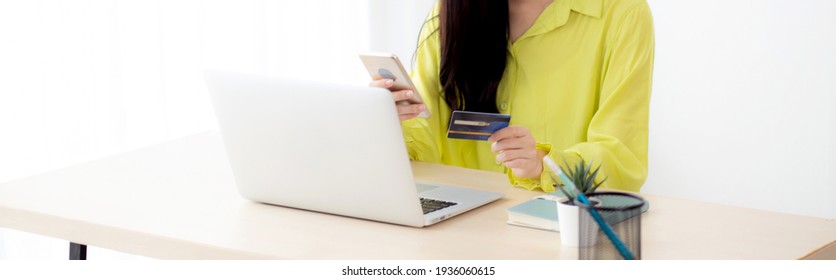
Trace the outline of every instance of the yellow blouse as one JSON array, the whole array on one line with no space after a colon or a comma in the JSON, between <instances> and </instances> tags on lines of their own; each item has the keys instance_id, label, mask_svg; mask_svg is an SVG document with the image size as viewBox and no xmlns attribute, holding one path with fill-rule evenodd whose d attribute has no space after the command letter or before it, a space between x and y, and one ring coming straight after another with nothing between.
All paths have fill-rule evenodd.
<instances>
[{"instance_id":1,"label":"yellow blouse","mask_svg":"<svg viewBox=\"0 0 836 280\"><path fill-rule=\"evenodd\" d=\"M634 191L639 191L647 175L648 119L654 49L654 33L651 13L645 0L554 0L527 31L515 41L509 43L507 65L497 93L497 107L502 113L511 115L511 124L528 127L538 143L537 147L546 151L556 162L572 164L582 158L602 167L598 178L608 178L602 187ZM451 111L444 101L439 80L440 58L438 8L437 4L422 31L416 57L416 65L411 74L417 90L422 96L432 114L428 119L417 118L403 122L402 127L410 157L415 160L507 173L512 185L532 189L539 188L547 192L553 191L552 181L545 171L538 179L518 178L496 160L488 141L449 139L445 135Z\"/></svg>"}]
</instances>

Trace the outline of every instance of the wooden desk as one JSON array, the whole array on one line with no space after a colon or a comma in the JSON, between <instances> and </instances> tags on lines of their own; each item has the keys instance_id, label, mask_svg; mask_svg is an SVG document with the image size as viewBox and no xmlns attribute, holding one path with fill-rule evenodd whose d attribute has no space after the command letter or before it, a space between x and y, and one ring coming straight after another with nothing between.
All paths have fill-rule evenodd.
<instances>
[{"instance_id":1,"label":"wooden desk","mask_svg":"<svg viewBox=\"0 0 836 280\"><path fill-rule=\"evenodd\" d=\"M440 182L507 193L501 200L428 228L419 229L255 203L244 200L237 193L218 134L204 133L130 152L6 183L0 184L0 226L68 240L73 242L157 258L174 259L556 259L576 257L576 248L561 246L558 233L506 225L506 209L540 194L510 187L505 176L501 174L425 163L412 163L418 181ZM643 194L652 207L643 217L643 243L642 254L644 259L794 259L806 256L834 256L835 246L821 249L836 239L836 224L833 220L776 213Z\"/></svg>"}]
</instances>

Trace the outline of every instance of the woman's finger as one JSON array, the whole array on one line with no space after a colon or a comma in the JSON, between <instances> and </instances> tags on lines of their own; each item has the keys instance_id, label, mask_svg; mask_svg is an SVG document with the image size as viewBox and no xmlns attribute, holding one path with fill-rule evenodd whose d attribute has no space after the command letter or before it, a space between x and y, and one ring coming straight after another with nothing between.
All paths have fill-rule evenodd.
<instances>
[{"instance_id":1,"label":"woman's finger","mask_svg":"<svg viewBox=\"0 0 836 280\"><path fill-rule=\"evenodd\" d=\"M389 89L394 83L394 81L390 79L375 79L370 82L369 86L383 88Z\"/></svg>"},{"instance_id":2,"label":"woman's finger","mask_svg":"<svg viewBox=\"0 0 836 280\"><path fill-rule=\"evenodd\" d=\"M414 96L414 91L410 90L400 90L402 91L398 91L392 92L393 99L394 101L399 103L399 106L401 101L406 101L410 99Z\"/></svg>"},{"instance_id":3,"label":"woman's finger","mask_svg":"<svg viewBox=\"0 0 836 280\"><path fill-rule=\"evenodd\" d=\"M536 142L530 137L525 137L521 138L507 138L500 141L495 142L491 144L491 148L494 153L512 149L525 149L529 148L532 149L536 149Z\"/></svg>"},{"instance_id":4,"label":"woman's finger","mask_svg":"<svg viewBox=\"0 0 836 280\"><path fill-rule=\"evenodd\" d=\"M489 137L488 141L492 142L496 142L501 141L505 139L512 138L517 138L524 137L530 135L530 131L526 127L522 126L508 126L508 127L501 129L493 134Z\"/></svg>"},{"instance_id":5,"label":"woman's finger","mask_svg":"<svg viewBox=\"0 0 836 280\"><path fill-rule=\"evenodd\" d=\"M399 115L399 120L402 121L408 120L411 119L418 117L419 114L407 114L403 115Z\"/></svg>"},{"instance_id":6,"label":"woman's finger","mask_svg":"<svg viewBox=\"0 0 836 280\"><path fill-rule=\"evenodd\" d=\"M509 150L505 150L497 154L496 159L497 161L505 163L510 161L519 160L536 160L537 152L532 150L520 149L513 149Z\"/></svg>"},{"instance_id":7,"label":"woman's finger","mask_svg":"<svg viewBox=\"0 0 836 280\"><path fill-rule=\"evenodd\" d=\"M397 106L398 114L399 116L406 115L413 115L413 114L417 116L419 114L424 110L425 110L425 106L422 104L416 104L412 105L399 105Z\"/></svg>"}]
</instances>

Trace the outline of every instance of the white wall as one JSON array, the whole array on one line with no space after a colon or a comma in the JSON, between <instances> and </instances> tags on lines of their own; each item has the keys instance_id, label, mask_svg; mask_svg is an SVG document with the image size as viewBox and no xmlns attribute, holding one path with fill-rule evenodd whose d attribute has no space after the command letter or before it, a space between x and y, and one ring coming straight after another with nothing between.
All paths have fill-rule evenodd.
<instances>
[{"instance_id":1,"label":"white wall","mask_svg":"<svg viewBox=\"0 0 836 280\"><path fill-rule=\"evenodd\" d=\"M415 50L419 33L431 9L437 2L437 0L419 0L403 1L381 0L370 0L370 21L371 33L370 50L374 51L394 53L400 58L405 67L411 69Z\"/></svg>"},{"instance_id":2,"label":"white wall","mask_svg":"<svg viewBox=\"0 0 836 280\"><path fill-rule=\"evenodd\" d=\"M162 1L94 0L83 2L45 0L41 1L0 1L0 182L205 130L215 126L202 75L204 68L220 68L342 83L366 84L369 78L356 54L369 48L369 3L365 0L290 1L272 0L176 0Z\"/></svg>"},{"instance_id":3,"label":"white wall","mask_svg":"<svg viewBox=\"0 0 836 280\"><path fill-rule=\"evenodd\" d=\"M836 116L833 112L836 107L836 22L833 15L836 10L836 2L828 0L779 0L763 1L717 0L694 2L649 0L655 19L657 44L651 112L650 175L642 192L783 212L836 218L836 181L833 174L836 170Z\"/></svg>"}]
</instances>

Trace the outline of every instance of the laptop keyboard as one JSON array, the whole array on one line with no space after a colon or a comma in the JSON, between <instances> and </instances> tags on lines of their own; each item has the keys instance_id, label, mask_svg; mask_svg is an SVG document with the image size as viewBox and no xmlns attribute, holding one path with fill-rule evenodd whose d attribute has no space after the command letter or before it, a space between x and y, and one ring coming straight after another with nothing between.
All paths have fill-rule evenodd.
<instances>
[{"instance_id":1,"label":"laptop keyboard","mask_svg":"<svg viewBox=\"0 0 836 280\"><path fill-rule=\"evenodd\" d=\"M457 203L438 200L436 200L425 198L420 198L420 201L422 205L423 210L423 214L427 214L438 210L452 206L457 205Z\"/></svg>"}]
</instances>

